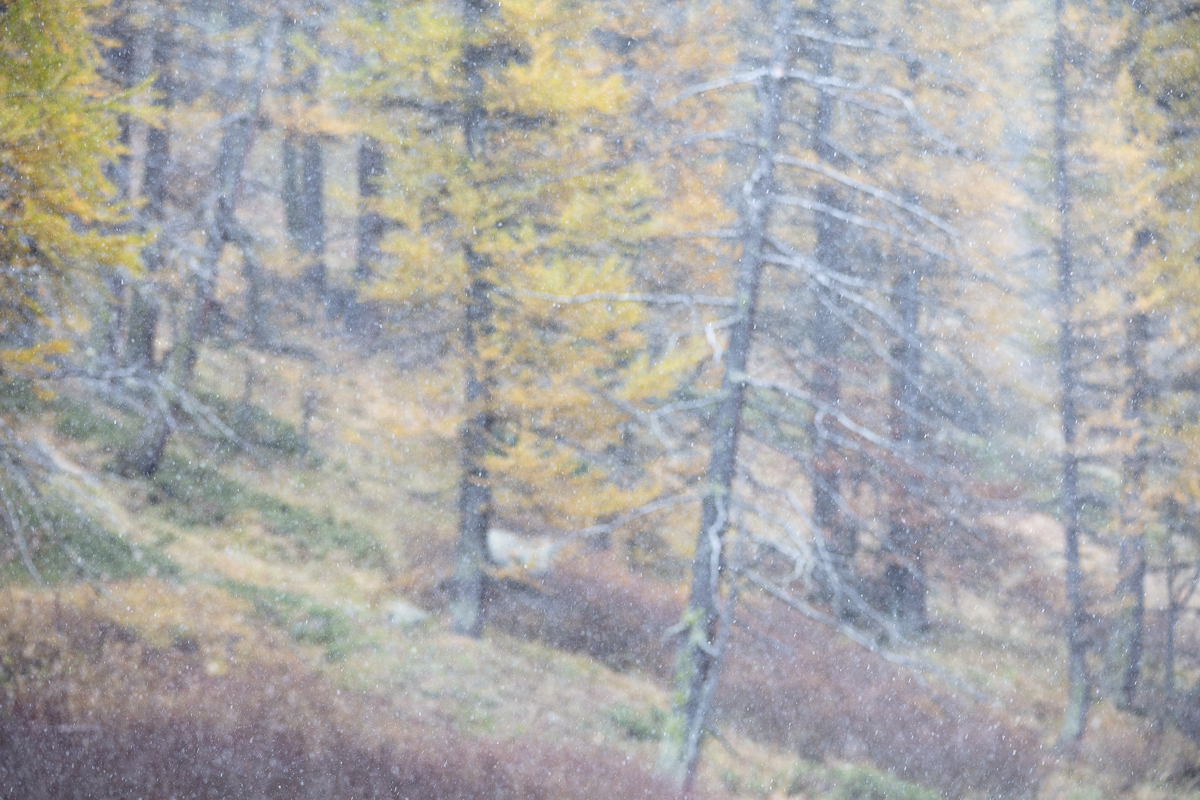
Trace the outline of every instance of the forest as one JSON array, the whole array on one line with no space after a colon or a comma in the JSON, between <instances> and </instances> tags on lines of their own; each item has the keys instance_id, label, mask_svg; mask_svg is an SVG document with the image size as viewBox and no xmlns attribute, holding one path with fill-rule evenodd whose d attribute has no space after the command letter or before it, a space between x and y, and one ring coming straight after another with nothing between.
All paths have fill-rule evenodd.
<instances>
[{"instance_id":1,"label":"forest","mask_svg":"<svg viewBox=\"0 0 1200 800\"><path fill-rule=\"evenodd\" d=\"M265 0L0 0L0 797L159 800L725 798L1159 800L1200 796L1200 4L1180 0Z\"/></svg>"}]
</instances>

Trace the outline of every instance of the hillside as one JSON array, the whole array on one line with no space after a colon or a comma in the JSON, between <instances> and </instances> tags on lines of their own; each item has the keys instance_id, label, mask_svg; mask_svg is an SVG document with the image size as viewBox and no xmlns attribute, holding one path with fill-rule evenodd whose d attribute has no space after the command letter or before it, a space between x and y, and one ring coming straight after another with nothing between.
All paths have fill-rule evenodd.
<instances>
[{"instance_id":1,"label":"hillside","mask_svg":"<svg viewBox=\"0 0 1200 800\"><path fill-rule=\"evenodd\" d=\"M656 738L667 706L671 651L663 633L679 613L681 596L661 575L672 573L670 552L640 557L628 541L562 552L550 575L498 572L485 637L477 641L451 634L439 609L453 545L454 459L452 438L422 394L437 377L397 368L388 353L353 353L354 341L332 333L306 342L318 358L267 357L236 347L206 353L199 375L211 422L185 431L153 479L128 479L111 472L113 454L138 421L78 397L69 385L32 415L23 434L54 462L53 495L63 501L53 536L69 547L45 548L39 587L11 560L3 593L5 745L0 780L7 796L83 797L164 780L164 764L176 747L193 748L197 765L166 770L174 781L209 781L217 763L205 748L233 746L244 796L311 797L298 789L245 789L276 768L347 798L378 777L391 757L411 766L418 797L473 797L500 772L519 797L653 796ZM743 601L746 635L739 637L717 698L720 737L707 743L699 785L705 796L882 798L905 797L1182 797L1190 790L1197 749L1177 733L1101 707L1079 754L1059 759L1049 748L1063 700L1054 524L1032 518L997 531L1003 579L940 593L916 654L939 670L897 669L834 633L748 595ZM320 393L316 412L306 422L301 391ZM250 397L244 392L247 365L253 366Z\"/></svg>"},{"instance_id":2,"label":"hillside","mask_svg":"<svg viewBox=\"0 0 1200 800\"><path fill-rule=\"evenodd\" d=\"M798 798L846 800L1200 800L1200 81L1200 7L1180 1L1096 4L1069 0L793 0L640 2L598 0L0 0L0 798L107 800Z\"/></svg>"}]
</instances>

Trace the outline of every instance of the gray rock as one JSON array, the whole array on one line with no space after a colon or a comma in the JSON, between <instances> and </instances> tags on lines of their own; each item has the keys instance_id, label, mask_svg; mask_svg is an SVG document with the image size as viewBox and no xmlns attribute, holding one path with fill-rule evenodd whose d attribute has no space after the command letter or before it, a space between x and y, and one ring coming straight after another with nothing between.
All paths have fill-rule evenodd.
<instances>
[{"instance_id":1,"label":"gray rock","mask_svg":"<svg viewBox=\"0 0 1200 800\"><path fill-rule=\"evenodd\" d=\"M399 627L410 627L423 624L431 618L429 613L402 599L395 599L386 606L386 617L389 624Z\"/></svg>"}]
</instances>

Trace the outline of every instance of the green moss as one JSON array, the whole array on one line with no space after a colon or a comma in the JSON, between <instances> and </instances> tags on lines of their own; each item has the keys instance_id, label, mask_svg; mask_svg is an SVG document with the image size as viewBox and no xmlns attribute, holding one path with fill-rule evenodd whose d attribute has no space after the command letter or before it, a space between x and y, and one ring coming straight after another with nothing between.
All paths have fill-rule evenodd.
<instances>
[{"instance_id":1,"label":"green moss","mask_svg":"<svg viewBox=\"0 0 1200 800\"><path fill-rule=\"evenodd\" d=\"M794 768L786 790L788 796L804 795L809 796L817 795L835 800L941 800L941 795L935 791L901 779L866 765L826 766L810 762L802 762Z\"/></svg>"},{"instance_id":2,"label":"green moss","mask_svg":"<svg viewBox=\"0 0 1200 800\"><path fill-rule=\"evenodd\" d=\"M43 409L47 402L37 395L30 380L22 378L0 378L0 413L9 414L29 414Z\"/></svg>"},{"instance_id":3,"label":"green moss","mask_svg":"<svg viewBox=\"0 0 1200 800\"><path fill-rule=\"evenodd\" d=\"M42 577L50 583L97 577L106 580L122 580L151 575L173 577L180 573L179 567L157 546L139 547L101 525L83 511L72 507L57 498L47 498L39 502L37 509L26 509L23 517L30 520L36 512L50 538L39 542L32 561ZM15 559L0 569L0 580L27 580L25 566Z\"/></svg>"},{"instance_id":4,"label":"green moss","mask_svg":"<svg viewBox=\"0 0 1200 800\"><path fill-rule=\"evenodd\" d=\"M184 526L218 526L225 522L230 515L247 505L248 493L239 483L222 475L219 471L206 465L193 463L174 453L167 453L150 482L157 493L152 493L151 500L161 502L165 500L164 507L168 518Z\"/></svg>"},{"instance_id":5,"label":"green moss","mask_svg":"<svg viewBox=\"0 0 1200 800\"><path fill-rule=\"evenodd\" d=\"M67 396L60 396L51 403L54 415L54 430L60 435L79 441L94 442L109 450L117 450L130 444L139 427L137 420L101 403L83 401Z\"/></svg>"},{"instance_id":6,"label":"green moss","mask_svg":"<svg viewBox=\"0 0 1200 800\"><path fill-rule=\"evenodd\" d=\"M195 398L227 429L236 435L238 441L233 441L214 426L199 424L190 426L190 435L217 447L225 456L230 455L242 445L248 445L261 452L271 452L288 456L303 454L307 448L293 425L256 406L229 400L213 393L202 393ZM85 401L67 396L61 396L49 403L55 415L55 430L61 435L81 441L95 442L113 450L128 446L141 427L142 421L102 403ZM28 405L37 399L23 399L29 390L22 392L14 385L9 387L11 404ZM4 410L6 385L0 381L0 410Z\"/></svg>"},{"instance_id":7,"label":"green moss","mask_svg":"<svg viewBox=\"0 0 1200 800\"><path fill-rule=\"evenodd\" d=\"M347 615L338 609L316 603L305 595L228 580L219 584L231 595L250 602L258 615L268 623L285 631L294 640L300 643L325 647L325 658L332 660L343 658L349 651L353 632Z\"/></svg>"},{"instance_id":8,"label":"green moss","mask_svg":"<svg viewBox=\"0 0 1200 800\"><path fill-rule=\"evenodd\" d=\"M840 800L940 800L940 796L937 792L903 780L869 767L856 765L838 769L841 784L834 796Z\"/></svg>"},{"instance_id":9,"label":"green moss","mask_svg":"<svg viewBox=\"0 0 1200 800\"><path fill-rule=\"evenodd\" d=\"M356 564L367 566L381 566L386 559L375 538L348 523L338 521L330 514L320 515L304 507L283 501L271 495L248 488L208 465L192 463L175 454L168 454L151 481L158 494L151 499L162 504L167 517L181 526L221 526L235 513L242 511L256 512L269 532L288 539L309 558L323 558L335 550L345 551Z\"/></svg>"},{"instance_id":10,"label":"green moss","mask_svg":"<svg viewBox=\"0 0 1200 800\"><path fill-rule=\"evenodd\" d=\"M653 707L643 713L628 705L618 704L609 711L609 717L625 736L639 741L656 741L660 739L667 722L667 715L661 708Z\"/></svg>"},{"instance_id":11,"label":"green moss","mask_svg":"<svg viewBox=\"0 0 1200 800\"><path fill-rule=\"evenodd\" d=\"M261 516L266 527L273 533L287 538L316 558L322 558L332 550L339 549L347 553L355 563L367 566L382 566L385 558L375 538L345 522L339 522L330 514L319 515L306 508L285 502L266 494L254 492L247 496L247 507L255 509Z\"/></svg>"},{"instance_id":12,"label":"green moss","mask_svg":"<svg viewBox=\"0 0 1200 800\"><path fill-rule=\"evenodd\" d=\"M726 768L721 771L720 776L721 781L726 790L731 794L736 795L740 793L742 784L740 776L733 770L729 768Z\"/></svg>"},{"instance_id":13,"label":"green moss","mask_svg":"<svg viewBox=\"0 0 1200 800\"><path fill-rule=\"evenodd\" d=\"M305 452L306 446L294 425L278 418L257 406L234 400L230 400L214 393L201 393L196 398L203 404L244 443L283 455L298 455ZM205 435L218 440L223 444L230 444L213 431Z\"/></svg>"}]
</instances>

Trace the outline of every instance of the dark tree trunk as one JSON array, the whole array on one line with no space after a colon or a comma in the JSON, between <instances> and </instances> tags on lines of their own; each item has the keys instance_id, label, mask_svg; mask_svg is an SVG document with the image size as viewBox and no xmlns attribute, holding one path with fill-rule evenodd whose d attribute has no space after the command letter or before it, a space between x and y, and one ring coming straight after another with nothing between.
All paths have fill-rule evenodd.
<instances>
[{"instance_id":1,"label":"dark tree trunk","mask_svg":"<svg viewBox=\"0 0 1200 800\"><path fill-rule=\"evenodd\" d=\"M1058 740L1060 748L1079 742L1084 733L1090 704L1090 684L1086 660L1087 648L1085 637L1086 611L1084 605L1079 546L1082 501L1079 486L1079 462L1077 446L1079 380L1076 359L1074 265L1070 220L1071 200L1068 171L1067 117L1069 100L1067 89L1067 49L1064 0L1055 0L1055 31L1053 47L1052 77L1055 100L1053 119L1053 155L1058 233L1056 238L1057 282L1057 308L1059 320L1058 354L1060 381L1060 412L1063 441L1061 500L1064 534L1065 584L1068 607L1065 628L1068 657L1068 696L1063 725Z\"/></svg>"},{"instance_id":2,"label":"dark tree trunk","mask_svg":"<svg viewBox=\"0 0 1200 800\"><path fill-rule=\"evenodd\" d=\"M288 132L284 137L282 145L283 177L282 194L289 244L302 258L302 281L320 297L324 296L327 280L325 259L326 231L324 200L324 169L323 148L319 135ZM315 65L309 65L290 83L289 92L296 102L309 103L316 91L319 74ZM295 54L287 39L289 32L304 27L289 19L285 24L285 37L283 63L285 74L291 77L295 69ZM303 35L313 43L318 36L314 30L303 30Z\"/></svg>"},{"instance_id":3,"label":"dark tree trunk","mask_svg":"<svg viewBox=\"0 0 1200 800\"><path fill-rule=\"evenodd\" d=\"M454 576L454 598L451 608L452 629L461 635L480 636L483 628L483 591L484 571L487 561L487 535L492 513L492 492L484 460L491 448L492 414L490 388L490 365L480 356L481 346L492 335L493 319L492 285L486 275L489 265L468 242L463 248L468 271L468 285L464 312L463 347L467 364L465 394L465 420L460 429L459 440L461 470L459 508L459 523ZM464 51L462 63L467 79L463 128L468 158L478 158L481 149L480 124L485 114L482 103L483 83L482 71L487 57L485 49L469 46ZM486 8L479 0L467 0L463 7L463 27L468 34L479 31Z\"/></svg>"},{"instance_id":4,"label":"dark tree trunk","mask_svg":"<svg viewBox=\"0 0 1200 800\"><path fill-rule=\"evenodd\" d=\"M894 365L890 376L891 400L891 437L900 453L915 461L923 432L918 407L920 399L921 349L918 341L920 312L920 273L914 261L902 258L892 288L892 300L899 326L890 354ZM899 465L893 491L888 543L896 559L888 568L885 575L892 614L898 624L907 632L917 632L927 628L926 603L927 587L921 569L920 531L914 518L916 499L910 483L918 478L909 474L909 468Z\"/></svg>"},{"instance_id":5,"label":"dark tree trunk","mask_svg":"<svg viewBox=\"0 0 1200 800\"><path fill-rule=\"evenodd\" d=\"M783 0L775 22L775 35L770 72L759 87L761 112L758 127L759 148L754 169L744 188L743 231L736 284L737 322L732 326L724 359L724 370L712 432L712 448L705 480L700 526L693 563L688 604L681 625L682 632L674 679L677 696L669 728L663 741L662 766L688 793L695 771L719 665L718 631L723 563L723 541L730 522L747 369L750 357L764 246L769 226L782 101L782 76L789 61L787 45L793 18L792 0Z\"/></svg>"},{"instance_id":6,"label":"dark tree trunk","mask_svg":"<svg viewBox=\"0 0 1200 800\"><path fill-rule=\"evenodd\" d=\"M380 246L385 230L385 220L374 207L374 203L381 193L379 183L385 172L385 154L377 141L364 136L359 144L357 171L359 202L357 225L357 250L354 276L357 281L367 281L373 276L374 266L380 256Z\"/></svg>"},{"instance_id":7,"label":"dark tree trunk","mask_svg":"<svg viewBox=\"0 0 1200 800\"><path fill-rule=\"evenodd\" d=\"M491 430L490 393L486 375L488 368L479 357L480 343L491 334L491 287L482 274L485 265L477 254L467 252L472 275L466 302L464 326L464 348L467 361L466 390L466 417L459 435L461 474L459 506L459 531L456 547L453 603L450 611L453 630L461 635L480 636L483 625L483 589L484 571L487 561L487 537L492 511L492 494L484 461L490 449Z\"/></svg>"},{"instance_id":8,"label":"dark tree trunk","mask_svg":"<svg viewBox=\"0 0 1200 800\"><path fill-rule=\"evenodd\" d=\"M841 454L832 437L835 421L825 410L837 408L840 398L840 361L847 330L840 316L842 303L835 289L818 282L814 286L816 301L812 323L814 355L812 393L817 405L812 425L813 452L811 472L814 534L818 540L818 564L814 575L821 595L843 616L854 614L850 593L854 592L853 565L858 545L855 528L842 512L841 487ZM815 259L819 269L831 272L846 272L848 265L845 252L847 244L846 225L840 218L817 211L815 220L816 232ZM812 129L812 146L821 162L832 164L837 160L835 148L830 144L835 104L834 95L818 90ZM815 72L824 77L832 76L834 69L834 47L829 41L812 42ZM824 207L842 209L845 205L836 188L830 183L823 183L817 187L816 200ZM815 11L817 26L835 33L831 0L818 0Z\"/></svg>"},{"instance_id":9,"label":"dark tree trunk","mask_svg":"<svg viewBox=\"0 0 1200 800\"><path fill-rule=\"evenodd\" d=\"M299 207L301 228L300 251L306 260L305 280L319 298L324 297L327 283L327 270L325 262L326 238L326 227L324 203L324 169L323 146L317 135L309 135L304 138L301 150Z\"/></svg>"},{"instance_id":10,"label":"dark tree trunk","mask_svg":"<svg viewBox=\"0 0 1200 800\"><path fill-rule=\"evenodd\" d=\"M102 268L100 274L103 290L92 309L92 322L89 334L88 348L90 360L96 368L110 367L120 361L124 343L121 333L125 318L124 296L129 277L109 268ZM110 76L122 90L130 90L138 81L138 52L142 36L127 10L115 17L103 32L114 44L104 50L104 56ZM136 122L128 113L118 116L118 133L117 140L125 151L117 159L106 166L105 173L115 188L116 202L123 205L132 199L132 159L130 152Z\"/></svg>"},{"instance_id":11,"label":"dark tree trunk","mask_svg":"<svg viewBox=\"0 0 1200 800\"><path fill-rule=\"evenodd\" d=\"M1127 379L1127 396L1123 415L1132 431L1133 443L1122 464L1122 491L1120 509L1122 535L1118 548L1118 581L1116 586L1114 615L1110 636L1106 691L1119 709L1134 708L1140 678L1144 636L1146 556L1145 547L1145 469L1147 461L1145 429L1145 407L1151 398L1152 386L1145 364L1145 347L1150 337L1149 320L1146 314L1134 312L1126 320L1124 357Z\"/></svg>"},{"instance_id":12,"label":"dark tree trunk","mask_svg":"<svg viewBox=\"0 0 1200 800\"><path fill-rule=\"evenodd\" d=\"M143 225L147 228L160 227L165 219L168 173L170 166L170 133L165 122L160 126L152 126L147 129L142 184L142 194L145 200L142 212ZM157 300L143 281L133 285L130 299L125 357L127 365L139 369L151 369L155 362L155 342L159 313ZM171 76L173 51L172 24L169 17L167 23L154 33L151 60L156 75L154 85L156 95L155 104L165 110L171 107L173 100L173 83ZM143 266L147 276L153 276L162 266L164 242L156 241L142 251Z\"/></svg>"},{"instance_id":13,"label":"dark tree trunk","mask_svg":"<svg viewBox=\"0 0 1200 800\"><path fill-rule=\"evenodd\" d=\"M282 174L281 197L285 215L285 227L289 247L295 251L300 252L302 237L302 217L300 207L300 177L298 148L296 143L299 138L296 134L289 132L284 135L281 145Z\"/></svg>"}]
</instances>

